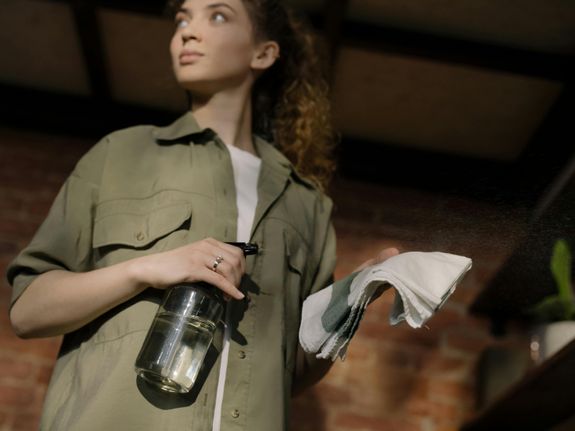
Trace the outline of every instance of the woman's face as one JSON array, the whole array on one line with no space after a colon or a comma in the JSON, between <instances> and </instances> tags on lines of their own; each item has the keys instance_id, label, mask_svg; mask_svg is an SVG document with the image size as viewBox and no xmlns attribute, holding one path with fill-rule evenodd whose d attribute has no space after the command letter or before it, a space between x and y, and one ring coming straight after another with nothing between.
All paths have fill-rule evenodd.
<instances>
[{"instance_id":1,"label":"woman's face","mask_svg":"<svg viewBox=\"0 0 575 431\"><path fill-rule=\"evenodd\" d=\"M242 0L185 0L175 17L175 31L170 44L173 70L180 85L193 93L202 94L212 94L223 89L237 86L249 78L253 71L254 60L258 55L253 29L250 18Z\"/></svg>"}]
</instances>

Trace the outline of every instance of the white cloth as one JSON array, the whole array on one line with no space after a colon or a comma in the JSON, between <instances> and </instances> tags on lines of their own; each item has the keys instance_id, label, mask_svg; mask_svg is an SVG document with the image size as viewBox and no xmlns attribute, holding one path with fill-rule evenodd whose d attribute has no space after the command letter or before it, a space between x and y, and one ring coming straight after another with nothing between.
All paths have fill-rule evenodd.
<instances>
[{"instance_id":1,"label":"white cloth","mask_svg":"<svg viewBox=\"0 0 575 431\"><path fill-rule=\"evenodd\" d=\"M236 192L236 202L238 210L237 229L237 241L244 242L249 242L251 234L251 230L258 200L257 185L261 163L261 159L247 151L241 150L233 146L227 145L232 162ZM220 364L220 368L212 427L212 431L220 431L221 423L221 415L226 377L230 343L230 307L226 307L223 340Z\"/></svg>"},{"instance_id":2,"label":"white cloth","mask_svg":"<svg viewBox=\"0 0 575 431\"><path fill-rule=\"evenodd\" d=\"M355 332L366 308L373 296L386 285L390 285L396 289L395 301L389 319L390 324L395 325L404 320L413 328L419 328L442 306L472 265L471 258L440 252L405 252L349 276L311 295L304 301L299 335L300 343L307 353L317 353L316 357L337 359L338 355L343 361L348 344Z\"/></svg>"}]
</instances>

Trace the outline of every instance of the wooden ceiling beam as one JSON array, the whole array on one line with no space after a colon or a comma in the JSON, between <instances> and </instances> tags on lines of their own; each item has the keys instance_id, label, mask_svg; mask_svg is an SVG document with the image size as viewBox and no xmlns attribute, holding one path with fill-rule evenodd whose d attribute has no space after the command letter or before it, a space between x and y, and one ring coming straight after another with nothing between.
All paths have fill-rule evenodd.
<instances>
[{"instance_id":1,"label":"wooden ceiling beam","mask_svg":"<svg viewBox=\"0 0 575 431\"><path fill-rule=\"evenodd\" d=\"M79 40L81 45L84 63L86 67L92 95L97 100L111 100L111 88L106 67L106 61L100 28L96 12L95 2L92 0L69 0L70 6L73 12L74 17Z\"/></svg>"},{"instance_id":2,"label":"wooden ceiling beam","mask_svg":"<svg viewBox=\"0 0 575 431\"><path fill-rule=\"evenodd\" d=\"M514 179L516 189L522 189L521 185L528 179L539 189L534 191L544 199L552 183L557 180L570 161L575 155L575 128L572 123L575 113L575 79L571 79L564 84L562 92L552 107L547 113L543 121L532 136L528 144L519 157L517 163L518 170ZM575 77L575 64L568 69Z\"/></svg>"},{"instance_id":3,"label":"wooden ceiling beam","mask_svg":"<svg viewBox=\"0 0 575 431\"><path fill-rule=\"evenodd\" d=\"M570 78L568 68L574 57L566 55L543 52L533 50L509 47L490 43L467 40L404 29L382 26L362 22L346 21L343 26L342 42L346 46L407 56L412 56L430 60L474 67L538 78L563 81Z\"/></svg>"},{"instance_id":4,"label":"wooden ceiling beam","mask_svg":"<svg viewBox=\"0 0 575 431\"><path fill-rule=\"evenodd\" d=\"M349 4L349 0L325 0L323 8L324 9L323 14L324 18L323 27L323 31L326 43L326 50L328 55L329 73L330 82L333 82L335 74L335 66L341 46L341 37L343 29L343 24L345 20Z\"/></svg>"},{"instance_id":5,"label":"wooden ceiling beam","mask_svg":"<svg viewBox=\"0 0 575 431\"><path fill-rule=\"evenodd\" d=\"M111 9L148 15L159 16L163 14L167 0L89 0L92 5L96 7ZM83 2L83 0L51 0L51 1L71 4L75 2Z\"/></svg>"},{"instance_id":6,"label":"wooden ceiling beam","mask_svg":"<svg viewBox=\"0 0 575 431\"><path fill-rule=\"evenodd\" d=\"M344 19L348 0L326 0L325 12L321 14L310 14L310 20L313 25L327 35L330 42L330 51L341 46L348 46L363 49L423 58L433 61L439 61L546 79L563 81L570 78L568 68L575 56L510 47L492 43L475 41L423 32ZM91 0L94 6L160 16L164 15L166 0ZM53 0L68 3L83 0Z\"/></svg>"}]
</instances>

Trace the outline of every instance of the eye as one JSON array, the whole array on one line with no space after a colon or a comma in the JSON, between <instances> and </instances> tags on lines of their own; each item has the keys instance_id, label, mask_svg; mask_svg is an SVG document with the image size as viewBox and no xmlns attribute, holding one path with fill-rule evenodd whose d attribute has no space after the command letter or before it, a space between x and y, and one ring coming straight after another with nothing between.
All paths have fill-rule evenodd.
<instances>
[{"instance_id":1,"label":"eye","mask_svg":"<svg viewBox=\"0 0 575 431\"><path fill-rule=\"evenodd\" d=\"M186 27L188 25L188 21L184 19L180 18L175 20L175 26L177 29Z\"/></svg>"},{"instance_id":2,"label":"eye","mask_svg":"<svg viewBox=\"0 0 575 431\"><path fill-rule=\"evenodd\" d=\"M212 14L211 19L213 22L220 23L225 22L227 21L227 17L221 12L216 12Z\"/></svg>"}]
</instances>

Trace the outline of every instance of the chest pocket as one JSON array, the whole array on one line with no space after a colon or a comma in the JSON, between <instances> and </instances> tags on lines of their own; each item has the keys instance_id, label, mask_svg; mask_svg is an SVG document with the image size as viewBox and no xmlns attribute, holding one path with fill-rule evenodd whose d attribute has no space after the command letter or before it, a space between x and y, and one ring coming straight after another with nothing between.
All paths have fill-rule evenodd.
<instances>
[{"instance_id":1,"label":"chest pocket","mask_svg":"<svg viewBox=\"0 0 575 431\"><path fill-rule=\"evenodd\" d=\"M307 264L308 246L299 233L290 224L279 218L268 218L263 228L266 233L255 239L263 249L263 255L256 271L261 282L260 288L262 293L266 295L282 295L289 291L292 294L298 295L304 278Z\"/></svg>"},{"instance_id":2,"label":"chest pocket","mask_svg":"<svg viewBox=\"0 0 575 431\"><path fill-rule=\"evenodd\" d=\"M94 228L92 241L98 257L102 258L115 251L123 251L121 260L127 258L136 251L144 252L153 250L158 251L184 243L184 239L190 226L192 217L192 205L181 193L170 191L164 191L143 199L119 199L101 203L96 209ZM116 263L108 260L105 264Z\"/></svg>"}]
</instances>

